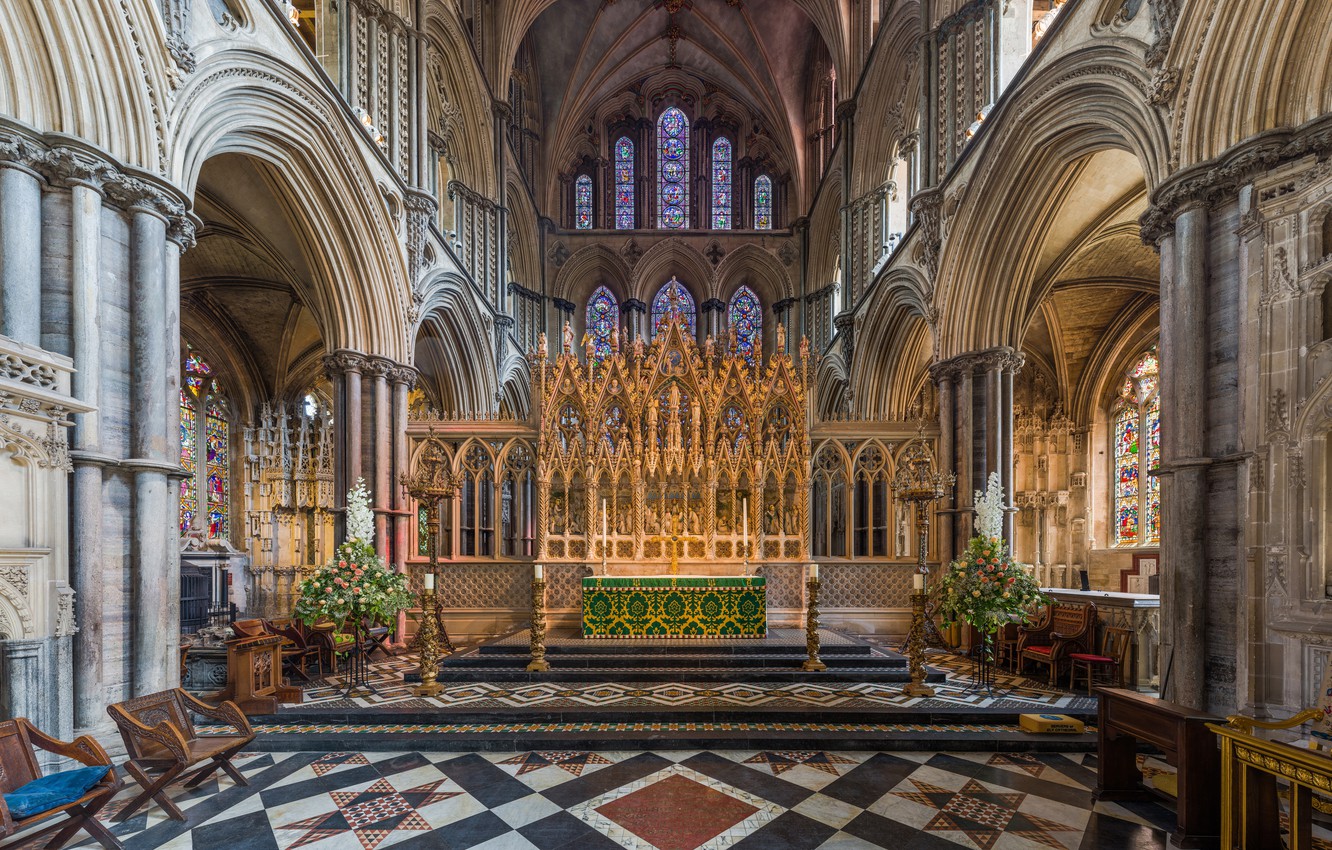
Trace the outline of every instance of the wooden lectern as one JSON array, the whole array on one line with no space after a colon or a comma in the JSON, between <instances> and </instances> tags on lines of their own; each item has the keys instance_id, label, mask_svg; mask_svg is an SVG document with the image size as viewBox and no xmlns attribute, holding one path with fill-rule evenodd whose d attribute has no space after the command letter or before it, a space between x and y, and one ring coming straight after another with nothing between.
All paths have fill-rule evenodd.
<instances>
[{"instance_id":1,"label":"wooden lectern","mask_svg":"<svg viewBox=\"0 0 1332 850\"><path fill-rule=\"evenodd\" d=\"M234 701L245 714L271 714L276 712L281 703L300 703L303 698L302 689L285 685L281 677L282 666L281 651L286 639L279 635L265 635L257 637L243 637L227 641L228 655L228 679L226 688L219 694L218 699Z\"/></svg>"}]
</instances>

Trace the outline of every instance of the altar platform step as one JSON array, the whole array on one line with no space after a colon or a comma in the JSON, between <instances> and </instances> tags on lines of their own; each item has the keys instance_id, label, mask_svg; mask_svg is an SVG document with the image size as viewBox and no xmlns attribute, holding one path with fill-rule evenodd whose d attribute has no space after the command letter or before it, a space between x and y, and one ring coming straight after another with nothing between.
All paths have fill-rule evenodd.
<instances>
[{"instance_id":1,"label":"altar platform step","mask_svg":"<svg viewBox=\"0 0 1332 850\"><path fill-rule=\"evenodd\" d=\"M546 657L552 669L537 674L526 670L530 657L530 632L525 629L486 642L446 657L440 664L439 681L443 684L474 682L534 683L539 682L583 683L636 681L644 683L686 681L693 683L791 683L804 681L902 684L910 681L907 658L849 635L821 629L821 657L828 670L808 673L800 668L807 658L804 630L774 628L765 639L586 639L573 629L553 630L546 639ZM928 670L926 682L943 682L943 673ZM408 673L404 680L412 684L420 678Z\"/></svg>"}]
</instances>

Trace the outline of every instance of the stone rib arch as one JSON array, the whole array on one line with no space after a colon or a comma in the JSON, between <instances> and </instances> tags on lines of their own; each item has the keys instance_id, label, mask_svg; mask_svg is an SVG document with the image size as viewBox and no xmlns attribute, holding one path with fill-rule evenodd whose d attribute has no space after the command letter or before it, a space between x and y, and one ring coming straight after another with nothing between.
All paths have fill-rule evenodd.
<instances>
[{"instance_id":1,"label":"stone rib arch","mask_svg":"<svg viewBox=\"0 0 1332 850\"><path fill-rule=\"evenodd\" d=\"M414 362L428 391L446 414L475 414L493 410L500 385L495 365L493 323L480 311L475 294L460 276L450 273L441 273L429 279L424 289L421 310L422 317L415 331Z\"/></svg>"},{"instance_id":2,"label":"stone rib arch","mask_svg":"<svg viewBox=\"0 0 1332 850\"><path fill-rule=\"evenodd\" d=\"M751 243L747 243L727 254L718 265L714 274L711 295L727 303L742 284L746 284L758 294L766 310L770 311L773 303L794 296L793 284L786 269L777 258L767 251Z\"/></svg>"},{"instance_id":3,"label":"stone rib arch","mask_svg":"<svg viewBox=\"0 0 1332 850\"><path fill-rule=\"evenodd\" d=\"M700 308L713 291L713 269L695 246L678 237L671 237L656 243L640 259L634 269L633 293L635 297L650 305L660 287L674 276L689 290Z\"/></svg>"},{"instance_id":4,"label":"stone rib arch","mask_svg":"<svg viewBox=\"0 0 1332 850\"><path fill-rule=\"evenodd\" d=\"M553 297L565 299L579 306L585 306L586 300L599 285L606 285L621 304L635 293L630 270L622 257L606 245L596 244L581 249L571 256L560 269L551 288Z\"/></svg>"},{"instance_id":5,"label":"stone rib arch","mask_svg":"<svg viewBox=\"0 0 1332 850\"><path fill-rule=\"evenodd\" d=\"M935 338L928 320L928 287L922 275L913 268L899 268L880 281L863 320L859 322L850 382L857 389L856 410L869 417L905 420L922 387L928 380L928 368L935 346Z\"/></svg>"},{"instance_id":6,"label":"stone rib arch","mask_svg":"<svg viewBox=\"0 0 1332 850\"><path fill-rule=\"evenodd\" d=\"M948 342L940 357L1001 345L1016 346L1042 294L1029 291L1035 272L1029 268L1033 250L1023 235L1048 223L1072 163L1103 150L1127 151L1137 159L1148 191L1167 173L1169 148L1165 126L1145 100L1146 79L1122 48L1098 47L1054 63L1029 78L990 116L989 137L999 139L994 148L971 151L987 165L971 179L953 221L946 223L947 233L936 281L936 304L942 311L940 337ZM1024 169L1000 169L997 163L1024 162ZM1006 222L1002 229L992 226L997 220ZM1021 120L1019 127L1004 126Z\"/></svg>"},{"instance_id":7,"label":"stone rib arch","mask_svg":"<svg viewBox=\"0 0 1332 850\"><path fill-rule=\"evenodd\" d=\"M379 354L402 362L408 360L403 331L409 294L407 263L386 203L375 185L379 181L397 182L381 162L367 156L368 139L351 136L347 122L332 120L345 107L330 100L326 94L271 58L244 49L211 56L180 95L173 123L180 143L172 164L172 178L193 193L205 160L222 153L240 153L269 164L282 177L287 196L304 199L300 208L290 204L285 212L307 240L302 247L317 278L312 282L329 349L345 348ZM359 279L365 286L349 287L342 284L348 278Z\"/></svg>"}]
</instances>

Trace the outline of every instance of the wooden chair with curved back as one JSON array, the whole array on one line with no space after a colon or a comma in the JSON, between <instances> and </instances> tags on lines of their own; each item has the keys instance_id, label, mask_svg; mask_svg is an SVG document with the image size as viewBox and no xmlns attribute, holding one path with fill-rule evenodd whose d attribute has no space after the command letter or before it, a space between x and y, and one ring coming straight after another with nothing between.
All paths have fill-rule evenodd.
<instances>
[{"instance_id":1,"label":"wooden chair with curved back","mask_svg":"<svg viewBox=\"0 0 1332 850\"><path fill-rule=\"evenodd\" d=\"M1074 652L1088 652L1092 644L1096 618L1095 604L1059 602L1052 605L1049 614L1040 625L1020 629L1018 649L1019 670L1029 662L1045 665L1049 672L1049 682L1052 686L1056 684L1063 668L1067 665L1069 655Z\"/></svg>"}]
</instances>

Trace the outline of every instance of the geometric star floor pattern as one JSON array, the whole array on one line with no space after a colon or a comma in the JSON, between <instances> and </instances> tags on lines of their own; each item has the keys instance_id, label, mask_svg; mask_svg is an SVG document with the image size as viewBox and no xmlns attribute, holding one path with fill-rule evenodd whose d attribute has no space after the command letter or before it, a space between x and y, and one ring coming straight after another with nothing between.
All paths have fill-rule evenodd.
<instances>
[{"instance_id":1,"label":"geometric star floor pattern","mask_svg":"<svg viewBox=\"0 0 1332 850\"><path fill-rule=\"evenodd\" d=\"M238 764L251 785L238 787L225 777L190 792L174 786L172 795L188 817L185 823L168 820L155 805L113 829L128 850L175 848L202 850L358 850L436 848L487 850L596 850L613 847L640 850L814 850L973 848L977 850L1112 848L1163 848L1173 816L1158 804L1092 804L1095 755L1065 754L707 750L666 752L372 753L244 753ZM107 807L104 823L129 799L127 790Z\"/></svg>"}]
</instances>

